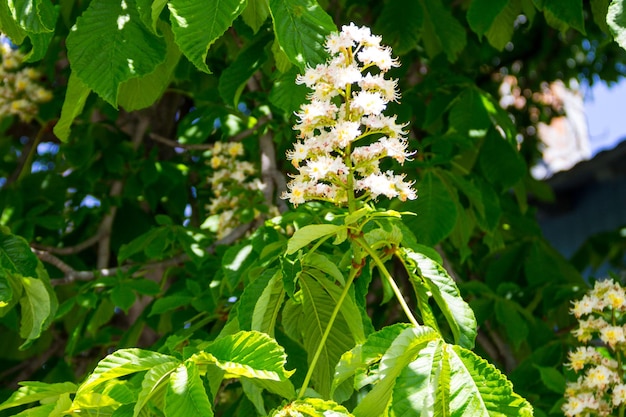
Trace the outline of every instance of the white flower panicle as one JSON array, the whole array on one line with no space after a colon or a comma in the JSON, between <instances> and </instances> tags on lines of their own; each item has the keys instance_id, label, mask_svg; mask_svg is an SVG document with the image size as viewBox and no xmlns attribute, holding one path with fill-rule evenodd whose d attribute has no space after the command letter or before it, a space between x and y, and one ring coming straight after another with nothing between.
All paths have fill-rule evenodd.
<instances>
[{"instance_id":1,"label":"white flower panicle","mask_svg":"<svg viewBox=\"0 0 626 417\"><path fill-rule=\"evenodd\" d=\"M207 208L213 229L219 239L225 237L241 224L257 219L264 213L258 210L262 208L258 203L263 200L262 192L264 185L258 177L256 169L250 162L241 160L244 155L244 148L241 142L216 142L213 146L209 163L214 173L207 178L214 196ZM276 207L271 207L266 210L275 215L279 213ZM248 218L243 218L246 211Z\"/></svg>"},{"instance_id":2,"label":"white flower panicle","mask_svg":"<svg viewBox=\"0 0 626 417\"><path fill-rule=\"evenodd\" d=\"M572 333L581 343L594 342L594 346L581 346L570 352L565 366L579 374L577 382L568 382L565 393L566 401L561 408L567 417L584 416L610 416L614 409L626 403L626 384L624 384L624 371L619 361L613 358L623 358L626 351L626 300L626 290L613 280L597 281L593 288L578 301L574 301L571 311L578 321L578 326ZM599 345L604 343L604 352Z\"/></svg>"},{"instance_id":3,"label":"white flower panicle","mask_svg":"<svg viewBox=\"0 0 626 417\"><path fill-rule=\"evenodd\" d=\"M17 115L22 121L29 122L38 112L39 104L47 102L52 99L52 93L44 88L39 83L42 77L41 73L33 68L29 67L23 67L24 55L19 51L11 46L10 41L5 36L0 34L0 117L7 115Z\"/></svg>"},{"instance_id":4,"label":"white flower panicle","mask_svg":"<svg viewBox=\"0 0 626 417\"><path fill-rule=\"evenodd\" d=\"M381 37L372 35L368 27L357 27L353 23L343 27L341 32L327 36L325 47L330 56L327 63L308 68L296 80L296 84L303 84L312 90L309 96L309 102L301 106L294 129L299 131L298 140L287 154L287 158L299 171L288 185L289 190L282 195L296 206L310 200L329 201L338 204L345 204L356 192L361 200L375 199L382 195L391 198L398 197L403 201L417 198L411 182L407 182L404 175L396 175L391 171L382 172L378 165L381 159L389 157L402 164L414 154L407 150L405 124L398 124L395 116L382 115L388 103L398 101L397 80L385 78L386 72L399 64L389 47L381 46Z\"/></svg>"}]
</instances>

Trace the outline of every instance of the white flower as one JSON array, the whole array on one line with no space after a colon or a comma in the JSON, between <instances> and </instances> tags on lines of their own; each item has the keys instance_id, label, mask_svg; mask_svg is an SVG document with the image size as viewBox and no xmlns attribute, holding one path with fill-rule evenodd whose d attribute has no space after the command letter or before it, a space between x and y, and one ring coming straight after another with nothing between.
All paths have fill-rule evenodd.
<instances>
[{"instance_id":1,"label":"white flower","mask_svg":"<svg viewBox=\"0 0 626 417\"><path fill-rule=\"evenodd\" d=\"M375 46L369 46L364 48L357 54L357 58L364 64L367 65L372 64L377 66L381 71L386 72L393 67L399 66L398 60L393 58L392 57L390 48L383 48Z\"/></svg>"},{"instance_id":2,"label":"white flower","mask_svg":"<svg viewBox=\"0 0 626 417\"><path fill-rule=\"evenodd\" d=\"M608 385L613 383L619 379L618 374L607 367L603 365L599 365L592 368L587 371L585 380L584 384L590 388L604 390Z\"/></svg>"},{"instance_id":3,"label":"white flower","mask_svg":"<svg viewBox=\"0 0 626 417\"><path fill-rule=\"evenodd\" d=\"M291 160L293 165L296 167L309 156L309 148L301 142L294 143L294 150L288 150L286 154L288 160Z\"/></svg>"},{"instance_id":4,"label":"white flower","mask_svg":"<svg viewBox=\"0 0 626 417\"><path fill-rule=\"evenodd\" d=\"M346 26L347 25L342 26L342 33L348 38L352 40L357 43L359 43L370 40L371 36L372 37L370 29L366 27L357 27L353 22Z\"/></svg>"},{"instance_id":5,"label":"white flower","mask_svg":"<svg viewBox=\"0 0 626 417\"><path fill-rule=\"evenodd\" d=\"M326 68L327 67L319 63L315 68L307 67L304 75L298 75L296 78L296 84L304 84L311 89L325 74Z\"/></svg>"},{"instance_id":6,"label":"white flower","mask_svg":"<svg viewBox=\"0 0 626 417\"><path fill-rule=\"evenodd\" d=\"M380 74L372 75L368 73L360 80L359 85L362 89L367 90L374 90L380 92L383 97L388 101L398 101L399 97L397 90L397 80L393 79L386 79Z\"/></svg>"},{"instance_id":7,"label":"white flower","mask_svg":"<svg viewBox=\"0 0 626 417\"><path fill-rule=\"evenodd\" d=\"M600 339L605 343L609 344L613 349L617 343L622 343L626 342L626 338L625 336L623 327L619 326L614 326L608 325L600 330Z\"/></svg>"},{"instance_id":8,"label":"white flower","mask_svg":"<svg viewBox=\"0 0 626 417\"><path fill-rule=\"evenodd\" d=\"M331 129L330 135L333 139L334 143L340 148L344 148L350 144L358 137L361 136L360 123L356 122L346 121L340 121Z\"/></svg>"},{"instance_id":9,"label":"white flower","mask_svg":"<svg viewBox=\"0 0 626 417\"><path fill-rule=\"evenodd\" d=\"M626 403L626 385L622 384L618 384L613 387L612 394L612 402L614 406L618 406L622 404Z\"/></svg>"},{"instance_id":10,"label":"white flower","mask_svg":"<svg viewBox=\"0 0 626 417\"><path fill-rule=\"evenodd\" d=\"M303 105L297 113L298 123L294 126L301 140L295 143L293 150L287 151L287 158L299 170L288 186L289 191L282 195L296 205L311 199L344 203L355 196L355 191L362 191L363 195L357 198L365 201L384 195L390 198L397 197L404 200L417 198L411 183L404 181L404 176L380 172L379 161L388 156L401 164L413 154L407 150L405 125L396 123L396 116L383 116L383 112L390 101L398 101L397 81L385 78L384 73L399 62L391 57L391 49L380 45L381 37L372 35L368 28L355 26L352 22L327 38L325 48L332 55L325 64L306 68L305 73L297 77L296 82L305 85L313 91L308 96L309 102ZM376 135L378 140L363 146L358 146L360 141L371 135ZM380 73L368 73L367 68L379 66Z\"/></svg>"},{"instance_id":11,"label":"white flower","mask_svg":"<svg viewBox=\"0 0 626 417\"><path fill-rule=\"evenodd\" d=\"M360 70L356 67L357 66L353 64L346 66L338 66L333 65L329 70L329 77L331 82L333 86L339 89L343 89L346 85L350 84L357 83L362 80L362 75Z\"/></svg>"},{"instance_id":12,"label":"white flower","mask_svg":"<svg viewBox=\"0 0 626 417\"><path fill-rule=\"evenodd\" d=\"M346 32L343 31L339 33L333 33L328 36L325 45L327 51L332 54L336 54L340 52L345 49L349 49L355 46L354 39L349 36Z\"/></svg>"},{"instance_id":13,"label":"white flower","mask_svg":"<svg viewBox=\"0 0 626 417\"><path fill-rule=\"evenodd\" d=\"M352 104L353 108L360 110L363 114L368 115L378 115L384 111L386 107L386 102L379 92L361 91L356 93L353 97Z\"/></svg>"}]
</instances>

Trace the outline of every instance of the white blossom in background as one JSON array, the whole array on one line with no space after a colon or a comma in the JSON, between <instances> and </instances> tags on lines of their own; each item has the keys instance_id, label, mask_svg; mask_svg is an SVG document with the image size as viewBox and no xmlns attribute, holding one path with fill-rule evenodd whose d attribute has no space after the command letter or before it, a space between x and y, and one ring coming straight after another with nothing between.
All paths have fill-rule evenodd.
<instances>
[{"instance_id":1,"label":"white blossom in background","mask_svg":"<svg viewBox=\"0 0 626 417\"><path fill-rule=\"evenodd\" d=\"M569 352L566 367L576 372L579 378L574 382L568 382L565 391L565 402L561 409L567 417L586 416L605 416L614 415L618 408L626 406L626 384L624 384L624 375L623 362L626 351L626 324L624 319L626 312L626 290L613 280L597 281L593 288L578 301L574 301L571 311L578 321L578 326L572 333L580 342L588 343L592 346L581 346Z\"/></svg>"},{"instance_id":2,"label":"white blossom in background","mask_svg":"<svg viewBox=\"0 0 626 417\"><path fill-rule=\"evenodd\" d=\"M389 198L399 198L403 201L415 199L416 195L411 182L407 182L404 175L397 175L390 171L380 171L379 161L387 156L402 164L414 153L407 151L406 125L396 123L396 115L388 116L383 115L388 103L398 101L397 80L385 78L387 71L400 65L397 59L393 58L391 48L381 45L381 37L372 35L368 27L357 27L353 23L343 27L341 32L327 36L325 47L330 56L326 63L307 68L296 80L296 84L303 84L312 90L308 97L309 102L301 106L294 129L299 131L298 140L287 154L287 158L299 171L288 184L288 190L282 197L297 205L312 200L328 201L337 204L346 204L351 196L364 201L375 199L382 195Z\"/></svg>"},{"instance_id":3,"label":"white blossom in background","mask_svg":"<svg viewBox=\"0 0 626 417\"><path fill-rule=\"evenodd\" d=\"M43 74L31 67L23 67L24 55L18 50L13 48L8 38L0 34L0 118L9 115L17 115L22 121L29 122L37 113L39 108L39 104L47 102L52 99L52 93L39 84Z\"/></svg>"},{"instance_id":4,"label":"white blossom in background","mask_svg":"<svg viewBox=\"0 0 626 417\"><path fill-rule=\"evenodd\" d=\"M229 234L238 226L259 218L264 214L261 209L273 215L278 215L278 209L274 207L264 207L263 188L263 182L258 178L256 168L250 162L239 159L244 156L244 148L241 142L216 142L213 146L209 163L214 173L208 177L208 181L214 195L207 209L209 216L204 226L209 228L216 233L217 238L221 239Z\"/></svg>"}]
</instances>

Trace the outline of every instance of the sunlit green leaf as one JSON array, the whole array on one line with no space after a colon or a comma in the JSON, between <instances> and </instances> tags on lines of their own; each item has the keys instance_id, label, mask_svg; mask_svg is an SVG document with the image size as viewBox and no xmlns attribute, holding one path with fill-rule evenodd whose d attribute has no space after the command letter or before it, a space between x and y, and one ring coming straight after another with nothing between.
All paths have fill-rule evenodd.
<instances>
[{"instance_id":1,"label":"sunlit green leaf","mask_svg":"<svg viewBox=\"0 0 626 417\"><path fill-rule=\"evenodd\" d=\"M212 407L195 363L191 361L179 365L171 374L165 397L165 403L164 410L165 416L170 417L205 416L209 417L213 415Z\"/></svg>"},{"instance_id":2,"label":"sunlit green leaf","mask_svg":"<svg viewBox=\"0 0 626 417\"><path fill-rule=\"evenodd\" d=\"M273 21L275 35L280 45L291 61L302 70L307 64L312 66L326 61L327 55L323 48L326 36L336 28L331 18L319 5L315 0L269 0L269 6Z\"/></svg>"},{"instance_id":3,"label":"sunlit green leaf","mask_svg":"<svg viewBox=\"0 0 626 417\"><path fill-rule=\"evenodd\" d=\"M267 335L256 331L242 331L235 334L219 338L206 347L205 351L195 354L191 359L198 364L213 364L225 371L227 378L244 376L249 378L279 381L286 380L291 373L285 370L286 356L283 348Z\"/></svg>"},{"instance_id":4,"label":"sunlit green leaf","mask_svg":"<svg viewBox=\"0 0 626 417\"><path fill-rule=\"evenodd\" d=\"M133 349L121 349L107 356L102 360L98 364L87 380L80 385L77 393L77 397L84 395L98 385L109 380L131 374L147 370L165 363L179 362L178 360L170 356L151 351L132 348Z\"/></svg>"},{"instance_id":5,"label":"sunlit green leaf","mask_svg":"<svg viewBox=\"0 0 626 417\"><path fill-rule=\"evenodd\" d=\"M296 231L293 236L289 239L286 253L289 255L296 252L310 243L320 238L330 236L338 232L346 226L327 224L316 224L314 225L308 225L301 228Z\"/></svg>"},{"instance_id":6,"label":"sunlit green leaf","mask_svg":"<svg viewBox=\"0 0 626 417\"><path fill-rule=\"evenodd\" d=\"M118 93L120 84L130 79L144 76L152 72L165 60L166 54L165 41L151 33L141 21L134 0L129 0L112 3L106 0L92 0L85 12L79 17L67 38L68 57L72 69L83 83L116 108L118 104Z\"/></svg>"},{"instance_id":7,"label":"sunlit green leaf","mask_svg":"<svg viewBox=\"0 0 626 417\"><path fill-rule=\"evenodd\" d=\"M230 27L232 23L243 10L247 4L247 0L225 0L206 2L202 0L170 0L167 4L171 14L171 22L176 41L182 52L199 70L210 73L209 69L205 62L209 48Z\"/></svg>"},{"instance_id":8,"label":"sunlit green leaf","mask_svg":"<svg viewBox=\"0 0 626 417\"><path fill-rule=\"evenodd\" d=\"M137 400L134 406L133 417L140 416L143 409L149 401L154 401L154 398L158 398L160 403L162 403L170 376L181 364L174 361L170 361L150 368L146 373L142 381L141 390L138 395Z\"/></svg>"},{"instance_id":9,"label":"sunlit green leaf","mask_svg":"<svg viewBox=\"0 0 626 417\"><path fill-rule=\"evenodd\" d=\"M126 111L132 111L144 108L151 105L160 98L170 82L175 68L180 59L181 53L178 47L174 42L172 31L168 25L162 23L158 26L162 31L166 46L165 60L160 64L151 72L145 76L135 77L123 82L119 86L118 104L123 107Z\"/></svg>"},{"instance_id":10,"label":"sunlit green leaf","mask_svg":"<svg viewBox=\"0 0 626 417\"><path fill-rule=\"evenodd\" d=\"M20 329L20 336L25 339L26 344L39 337L44 328L45 323L52 313L51 299L43 281L27 277L22 278L24 292L20 302L21 311L22 315Z\"/></svg>"},{"instance_id":11,"label":"sunlit green leaf","mask_svg":"<svg viewBox=\"0 0 626 417\"><path fill-rule=\"evenodd\" d=\"M412 277L412 282L416 285L423 285L418 277L421 277L431 292L434 299L444 315L452 331L456 343L467 348L473 348L477 330L477 325L473 312L467 303L463 299L454 281L448 274L442 266L422 254L406 249L402 249L403 256L407 259L406 264L414 263L415 271L409 268L408 272Z\"/></svg>"},{"instance_id":12,"label":"sunlit green leaf","mask_svg":"<svg viewBox=\"0 0 626 417\"><path fill-rule=\"evenodd\" d=\"M609 6L606 20L609 28L616 42L624 49L626 49L626 3L622 0L612 0Z\"/></svg>"},{"instance_id":13,"label":"sunlit green leaf","mask_svg":"<svg viewBox=\"0 0 626 417\"><path fill-rule=\"evenodd\" d=\"M4 402L0 406L0 410L3 410L21 405L56 397L64 393L74 393L77 388L76 384L68 382L47 384L49 383L33 381L25 381L18 384L22 386L17 390Z\"/></svg>"}]
</instances>

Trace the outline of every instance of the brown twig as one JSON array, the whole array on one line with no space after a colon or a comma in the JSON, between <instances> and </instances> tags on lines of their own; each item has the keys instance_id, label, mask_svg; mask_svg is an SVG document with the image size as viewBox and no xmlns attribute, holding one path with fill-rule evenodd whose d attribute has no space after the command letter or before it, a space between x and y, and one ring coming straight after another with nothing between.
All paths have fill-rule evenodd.
<instances>
[{"instance_id":1,"label":"brown twig","mask_svg":"<svg viewBox=\"0 0 626 417\"><path fill-rule=\"evenodd\" d=\"M63 247L60 248L51 246L41 245L35 243L31 244L31 247L47 252L59 255L70 255L79 253L84 250L92 246L98 242L101 238L99 234L93 236L78 244L73 246Z\"/></svg>"},{"instance_id":2,"label":"brown twig","mask_svg":"<svg viewBox=\"0 0 626 417\"><path fill-rule=\"evenodd\" d=\"M181 254L171 258L162 261L146 263L136 263L110 268L100 268L94 271L80 271L75 269L51 253L34 248L32 248L33 253L42 261L54 266L64 274L63 278L54 279L50 280L51 285L55 286L62 285L68 285L78 281L90 281L102 277L116 276L119 273L124 273L135 268L142 272L159 268L165 268L182 264L190 260L186 254ZM228 245L234 242L243 236L255 225L251 222L239 226L226 236L210 245L205 251L209 254L214 254L217 246Z\"/></svg>"},{"instance_id":3,"label":"brown twig","mask_svg":"<svg viewBox=\"0 0 626 417\"><path fill-rule=\"evenodd\" d=\"M183 149L188 151L199 150L208 150L212 149L214 145L213 143L192 144L184 144L177 141L162 136L155 133L150 133L149 137L153 140L171 147ZM234 142L240 141L253 134L264 124L271 118L266 116L258 119L256 124L250 128L242 131L228 140Z\"/></svg>"}]
</instances>

